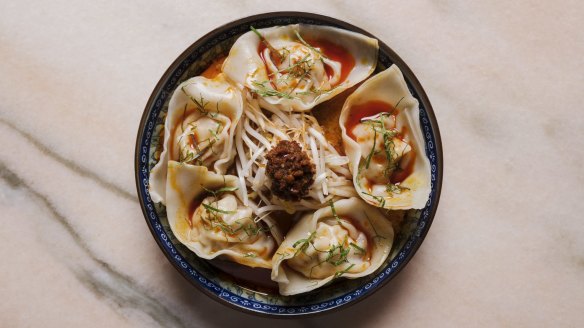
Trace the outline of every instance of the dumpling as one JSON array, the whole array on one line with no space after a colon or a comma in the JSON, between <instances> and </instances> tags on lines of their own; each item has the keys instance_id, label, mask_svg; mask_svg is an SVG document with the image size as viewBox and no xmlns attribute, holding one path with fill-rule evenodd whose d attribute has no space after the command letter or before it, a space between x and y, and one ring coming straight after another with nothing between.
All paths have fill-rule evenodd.
<instances>
[{"instance_id":1,"label":"dumpling","mask_svg":"<svg viewBox=\"0 0 584 328\"><path fill-rule=\"evenodd\" d=\"M182 164L175 161L168 161L167 202L166 209L170 226L177 239L200 257L206 259L212 259L220 255L232 261L251 267L272 268L271 260L278 243L274 236L279 234L277 225L266 217L261 220L256 218L249 207L243 206L236 194L239 190L238 178L230 175L221 175L208 171L207 167Z\"/></svg>"},{"instance_id":2,"label":"dumpling","mask_svg":"<svg viewBox=\"0 0 584 328\"><path fill-rule=\"evenodd\" d=\"M224 174L233 161L235 154L234 144L233 140L236 126L241 116L243 109L243 104L241 92L229 84L224 78L223 74L220 74L211 80L201 76L192 78L180 84L173 94L169 104L165 124L163 151L159 161L151 171L149 189L151 198L155 202L166 202L165 191L166 187L167 165L169 160L190 164L204 166L220 174Z\"/></svg>"},{"instance_id":3,"label":"dumpling","mask_svg":"<svg viewBox=\"0 0 584 328\"><path fill-rule=\"evenodd\" d=\"M411 95L401 72L397 66L393 65L390 68L368 79L346 100L339 119L345 151L349 159L349 166L353 175L353 181L358 194L370 204L387 209L422 209L428 201L431 188L430 175L430 163L426 156L422 131L420 126L418 101Z\"/></svg>"},{"instance_id":4,"label":"dumpling","mask_svg":"<svg viewBox=\"0 0 584 328\"><path fill-rule=\"evenodd\" d=\"M367 204L358 198L354 197L333 202L329 207L322 208L301 218L298 222L288 233L285 239L275 253L273 259L272 280L278 282L280 294L285 295L292 295L307 292L320 287L339 277L353 279L371 274L381 266L388 257L393 242L394 234L390 221L385 218L379 210Z\"/></svg>"},{"instance_id":5,"label":"dumpling","mask_svg":"<svg viewBox=\"0 0 584 328\"><path fill-rule=\"evenodd\" d=\"M378 47L377 40L354 32L332 27L299 24L275 27L251 31L244 34L236 41L223 65L223 71L229 79L242 88L246 88L259 96L262 107L277 107L288 110L304 111L312 109L316 105L331 98L368 77L373 71L377 63Z\"/></svg>"}]
</instances>

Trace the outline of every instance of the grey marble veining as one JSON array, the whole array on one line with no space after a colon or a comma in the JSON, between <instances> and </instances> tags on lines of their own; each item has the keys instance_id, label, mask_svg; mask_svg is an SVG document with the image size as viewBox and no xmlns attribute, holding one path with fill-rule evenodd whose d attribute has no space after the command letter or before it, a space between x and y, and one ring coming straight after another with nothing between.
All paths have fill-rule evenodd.
<instances>
[{"instance_id":1,"label":"grey marble veining","mask_svg":"<svg viewBox=\"0 0 584 328\"><path fill-rule=\"evenodd\" d=\"M81 166L69 159L65 158L57 153L54 152L29 133L22 130L12 123L0 118L0 123L5 125L24 137L27 141L33 145L45 155L50 157L74 172L76 174L93 180L108 190L124 198L137 201L136 195L128 191L127 191L111 182L107 181L102 177L95 173Z\"/></svg>"},{"instance_id":2,"label":"grey marble veining","mask_svg":"<svg viewBox=\"0 0 584 328\"><path fill-rule=\"evenodd\" d=\"M215 327L236 326L278 327L493 326L556 326L575 327L584 325L584 246L582 216L584 212L584 157L582 95L584 80L584 5L579 1L556 2L429 0L402 2L299 1L291 3L244 1L235 6L227 1L203 2L69 2L60 0L49 3L7 2L0 6L0 238L4 244L0 249L0 319L6 327L104 327ZM444 183L438 214L422 247L404 270L382 290L346 310L314 318L283 321L252 317L222 306L196 290L175 271L158 248L145 223L134 190L133 153L138 124L147 98L165 69L192 42L214 28L242 16L277 10L311 11L340 18L370 31L394 49L416 73L434 106L442 135L445 162Z\"/></svg>"}]
</instances>

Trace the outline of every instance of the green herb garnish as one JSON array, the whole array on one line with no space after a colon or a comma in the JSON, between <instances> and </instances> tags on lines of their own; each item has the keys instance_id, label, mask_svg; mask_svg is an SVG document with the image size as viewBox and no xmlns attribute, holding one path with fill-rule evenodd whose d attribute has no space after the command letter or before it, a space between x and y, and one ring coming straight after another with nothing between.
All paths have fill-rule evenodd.
<instances>
[{"instance_id":1,"label":"green herb garnish","mask_svg":"<svg viewBox=\"0 0 584 328\"><path fill-rule=\"evenodd\" d=\"M206 109L206 107L209 102L205 100L201 93L200 92L200 97L198 100L187 92L184 85L182 88L181 86L181 91L195 104L196 108L201 114L206 115L210 112Z\"/></svg>"},{"instance_id":2,"label":"green herb garnish","mask_svg":"<svg viewBox=\"0 0 584 328\"><path fill-rule=\"evenodd\" d=\"M377 131L374 127L373 129L374 133L373 144L372 148L366 159L366 163L365 168L368 169L370 165L371 160L375 152L376 143Z\"/></svg>"},{"instance_id":3,"label":"green herb garnish","mask_svg":"<svg viewBox=\"0 0 584 328\"><path fill-rule=\"evenodd\" d=\"M215 212L223 214L234 214L238 211L229 211L220 209L212 206L208 204L202 203L203 207L209 211Z\"/></svg>"},{"instance_id":4,"label":"green herb garnish","mask_svg":"<svg viewBox=\"0 0 584 328\"><path fill-rule=\"evenodd\" d=\"M386 237L379 235L375 227L372 223L366 212L365 211L363 212L367 220L371 226L375 234L376 235L372 237L375 239L376 238L387 239Z\"/></svg>"},{"instance_id":5,"label":"green herb garnish","mask_svg":"<svg viewBox=\"0 0 584 328\"><path fill-rule=\"evenodd\" d=\"M333 216L337 221L337 222L340 226L341 222L341 218L338 215L335 208L333 200L329 200L329 206L331 207L331 211Z\"/></svg>"},{"instance_id":6,"label":"green herb garnish","mask_svg":"<svg viewBox=\"0 0 584 328\"><path fill-rule=\"evenodd\" d=\"M297 68L303 72L305 72L307 69L300 66L306 63L310 63L308 57L310 57L310 54L308 54L300 60L294 64L290 66L269 74L270 76L274 75L278 73L286 73L292 74L296 71L295 69ZM307 68L310 69L310 67Z\"/></svg>"},{"instance_id":7,"label":"green herb garnish","mask_svg":"<svg viewBox=\"0 0 584 328\"><path fill-rule=\"evenodd\" d=\"M283 55L278 52L268 41L263 35L252 26L250 26L250 29L260 38L261 42L263 42L270 51L272 53L276 55L277 57L278 64L282 63L284 59Z\"/></svg>"},{"instance_id":8,"label":"green herb garnish","mask_svg":"<svg viewBox=\"0 0 584 328\"><path fill-rule=\"evenodd\" d=\"M347 241L347 237L345 237L345 239L342 244L332 246L329 250L326 259L323 261L329 263L335 266L341 265L343 263L348 262L347 258L350 252L350 248L343 245L345 245Z\"/></svg>"},{"instance_id":9,"label":"green herb garnish","mask_svg":"<svg viewBox=\"0 0 584 328\"><path fill-rule=\"evenodd\" d=\"M265 226L259 225L261 224L254 223L243 227L243 229L247 236L249 237L257 235L261 232L266 232L270 231L272 227Z\"/></svg>"},{"instance_id":10,"label":"green herb garnish","mask_svg":"<svg viewBox=\"0 0 584 328\"><path fill-rule=\"evenodd\" d=\"M384 208L385 204L385 200L384 197L380 196L376 196L372 194L365 192L361 191L363 192L361 193L369 196L376 200L379 204L380 207Z\"/></svg>"},{"instance_id":11,"label":"green herb garnish","mask_svg":"<svg viewBox=\"0 0 584 328\"><path fill-rule=\"evenodd\" d=\"M357 255L360 255L365 254L366 252L366 250L356 244L352 242L350 244L351 248L352 247L356 250L360 252L361 253Z\"/></svg>"},{"instance_id":12,"label":"green herb garnish","mask_svg":"<svg viewBox=\"0 0 584 328\"><path fill-rule=\"evenodd\" d=\"M311 245L316 234L316 231L313 231L307 238L301 239L295 242L292 247L296 249L296 251L294 255L294 257L298 255L299 253L307 251L305 250ZM299 246L298 248L296 247Z\"/></svg>"},{"instance_id":13,"label":"green herb garnish","mask_svg":"<svg viewBox=\"0 0 584 328\"><path fill-rule=\"evenodd\" d=\"M405 97L402 97L394 107L396 110L401 102Z\"/></svg>"},{"instance_id":14,"label":"green herb garnish","mask_svg":"<svg viewBox=\"0 0 584 328\"><path fill-rule=\"evenodd\" d=\"M273 96L281 98L290 99L294 98L288 93L284 93L274 89L266 86L267 81L260 82L254 81L252 81L252 83L256 89L251 89L251 92L255 93L261 96L262 97L268 97Z\"/></svg>"},{"instance_id":15,"label":"green herb garnish","mask_svg":"<svg viewBox=\"0 0 584 328\"><path fill-rule=\"evenodd\" d=\"M336 272L333 278L334 279L336 279L340 277L344 274L348 272L355 264L352 264L348 266L348 267L341 271Z\"/></svg>"},{"instance_id":16,"label":"green herb garnish","mask_svg":"<svg viewBox=\"0 0 584 328\"><path fill-rule=\"evenodd\" d=\"M328 57L324 55L321 51L317 49L312 46L302 38L298 31L295 31L295 33L299 41L304 45L313 51L317 53L323 58L328 59Z\"/></svg>"}]
</instances>

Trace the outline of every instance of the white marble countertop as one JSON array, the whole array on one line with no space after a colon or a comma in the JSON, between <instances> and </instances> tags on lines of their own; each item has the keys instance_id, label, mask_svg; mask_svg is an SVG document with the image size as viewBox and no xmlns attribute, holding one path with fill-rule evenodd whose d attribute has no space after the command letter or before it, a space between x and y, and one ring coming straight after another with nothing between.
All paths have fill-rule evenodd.
<instances>
[{"instance_id":1,"label":"white marble countertop","mask_svg":"<svg viewBox=\"0 0 584 328\"><path fill-rule=\"evenodd\" d=\"M551 326L584 327L584 116L582 107L584 78L584 4L580 1L491 1L480 4L459 0L372 2L292 1L283 6L274 2L250 1L235 4L224 1L105 1L49 1L3 1L0 5L0 235L0 320L5 327L99 327L154 326L177 327L242 326L250 327L341 326L355 327L486 326ZM162 73L187 46L211 29L243 16L275 10L311 11L339 18L370 31L394 49L416 73L433 104L441 128L445 159L444 182L440 206L429 234L414 259L393 281L368 299L344 311L309 319L281 321L258 318L231 310L209 299L185 281L166 260L147 228L136 197L133 160L137 127L146 101Z\"/></svg>"}]
</instances>

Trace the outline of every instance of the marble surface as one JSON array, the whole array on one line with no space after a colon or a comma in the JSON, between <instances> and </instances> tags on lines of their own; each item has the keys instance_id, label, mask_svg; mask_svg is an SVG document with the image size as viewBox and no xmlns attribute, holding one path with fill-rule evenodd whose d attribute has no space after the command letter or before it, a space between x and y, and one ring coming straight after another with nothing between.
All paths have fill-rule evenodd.
<instances>
[{"instance_id":1,"label":"marble surface","mask_svg":"<svg viewBox=\"0 0 584 328\"><path fill-rule=\"evenodd\" d=\"M0 320L5 327L144 327L204 327L221 326L278 327L356 326L360 327L481 326L548 326L584 327L584 160L584 115L582 111L584 76L584 4L580 1L502 1L476 2L457 0L343 2L321 1L268 2L184 1L2 1L0 5L0 225ZM435 108L442 134L445 164L441 203L429 235L413 260L394 280L370 298L342 312L309 319L278 321L237 313L213 301L188 284L165 259L146 226L135 194L133 158L136 133L145 103L162 73L181 51L211 29L242 16L283 9L311 11L343 19L372 32L400 54L418 76Z\"/></svg>"}]
</instances>

